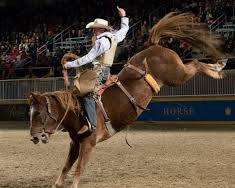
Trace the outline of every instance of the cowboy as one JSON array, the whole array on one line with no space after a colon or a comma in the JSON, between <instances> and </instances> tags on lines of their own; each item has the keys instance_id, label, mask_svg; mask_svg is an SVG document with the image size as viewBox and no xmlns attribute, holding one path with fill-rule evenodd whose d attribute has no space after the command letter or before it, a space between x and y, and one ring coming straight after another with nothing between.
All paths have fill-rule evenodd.
<instances>
[{"instance_id":1,"label":"cowboy","mask_svg":"<svg viewBox=\"0 0 235 188\"><path fill-rule=\"evenodd\" d=\"M121 18L121 27L119 30L115 31L108 25L108 21L98 18L91 22L86 25L86 28L92 29L93 33L92 42L93 40L93 46L89 52L85 55L73 61L67 62L63 65L65 69L74 68L79 68L83 69L87 67L91 67L91 66L95 68L100 67L100 71L97 78L99 84L104 83L107 79L110 73L110 67L112 66L115 54L117 43L121 42L125 38L127 33L129 29L129 20L126 16L126 13L124 9L117 7L119 15ZM88 119L88 126L84 126L80 132L80 134L88 130L92 132L92 131L96 129L96 105L94 97L91 91L91 93L83 97L83 103L87 119ZM90 75L92 74L87 74Z\"/></svg>"}]
</instances>

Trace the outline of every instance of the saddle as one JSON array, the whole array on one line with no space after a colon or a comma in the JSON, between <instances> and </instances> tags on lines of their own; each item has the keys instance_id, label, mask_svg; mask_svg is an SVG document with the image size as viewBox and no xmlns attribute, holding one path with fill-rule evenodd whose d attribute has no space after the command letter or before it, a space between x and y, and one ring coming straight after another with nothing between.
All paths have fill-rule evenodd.
<instances>
[{"instance_id":1,"label":"saddle","mask_svg":"<svg viewBox=\"0 0 235 188\"><path fill-rule=\"evenodd\" d=\"M117 80L118 80L118 76L116 75L110 75L107 79L105 83L96 87L95 91L98 96L101 96L104 91L109 87L112 85L114 85Z\"/></svg>"}]
</instances>

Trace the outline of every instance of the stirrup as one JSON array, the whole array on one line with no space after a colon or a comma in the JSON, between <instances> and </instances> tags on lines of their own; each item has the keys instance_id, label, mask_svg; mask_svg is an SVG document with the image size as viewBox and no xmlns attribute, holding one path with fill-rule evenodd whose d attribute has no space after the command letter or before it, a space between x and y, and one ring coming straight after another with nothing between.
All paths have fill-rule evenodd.
<instances>
[{"instance_id":1,"label":"stirrup","mask_svg":"<svg viewBox=\"0 0 235 188\"><path fill-rule=\"evenodd\" d=\"M87 122L88 123L81 127L81 129L76 133L78 134L82 134L86 132L91 132L96 129L94 127L93 129L88 119L87 118L86 116L85 118Z\"/></svg>"},{"instance_id":2,"label":"stirrup","mask_svg":"<svg viewBox=\"0 0 235 188\"><path fill-rule=\"evenodd\" d=\"M81 129L76 133L81 134L88 132L88 131L91 132L92 132L92 128L88 125L83 125Z\"/></svg>"},{"instance_id":3,"label":"stirrup","mask_svg":"<svg viewBox=\"0 0 235 188\"><path fill-rule=\"evenodd\" d=\"M88 131L89 130L88 125L86 125L82 126L82 128L76 133L78 134L82 134Z\"/></svg>"}]
</instances>

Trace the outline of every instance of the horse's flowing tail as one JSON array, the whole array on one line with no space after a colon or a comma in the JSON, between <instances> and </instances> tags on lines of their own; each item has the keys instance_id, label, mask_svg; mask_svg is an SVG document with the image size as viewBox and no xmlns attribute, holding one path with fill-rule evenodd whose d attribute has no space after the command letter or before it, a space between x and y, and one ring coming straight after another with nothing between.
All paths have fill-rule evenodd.
<instances>
[{"instance_id":1,"label":"horse's flowing tail","mask_svg":"<svg viewBox=\"0 0 235 188\"><path fill-rule=\"evenodd\" d=\"M160 39L167 38L172 37L172 38L184 41L190 44L194 47L201 50L208 55L209 55L214 59L220 59L222 55L222 53L220 49L221 44L222 44L221 40L217 39L215 35L203 24L196 23L195 20L196 17L193 14L189 13L183 13L179 14L175 12L171 12L161 19L158 23L153 26L150 33L149 40L150 44L154 44L158 43Z\"/></svg>"}]
</instances>

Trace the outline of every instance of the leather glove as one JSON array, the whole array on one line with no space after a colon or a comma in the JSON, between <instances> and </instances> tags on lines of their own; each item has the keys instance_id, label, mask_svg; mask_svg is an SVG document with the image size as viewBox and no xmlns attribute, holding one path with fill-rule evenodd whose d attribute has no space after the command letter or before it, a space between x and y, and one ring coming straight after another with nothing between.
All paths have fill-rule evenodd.
<instances>
[{"instance_id":1,"label":"leather glove","mask_svg":"<svg viewBox=\"0 0 235 188\"><path fill-rule=\"evenodd\" d=\"M73 60L75 61L71 61L67 62L63 65L65 69L75 68L79 67L79 65L78 60Z\"/></svg>"}]
</instances>

